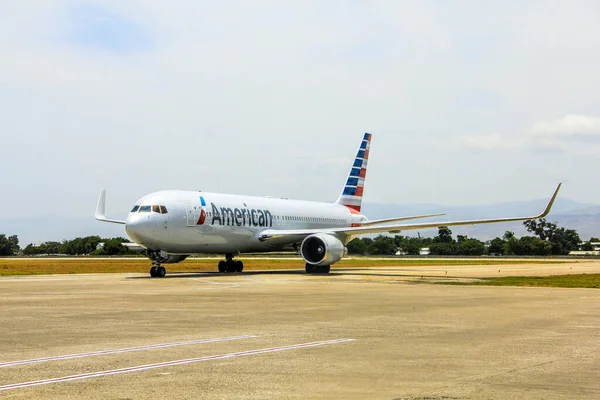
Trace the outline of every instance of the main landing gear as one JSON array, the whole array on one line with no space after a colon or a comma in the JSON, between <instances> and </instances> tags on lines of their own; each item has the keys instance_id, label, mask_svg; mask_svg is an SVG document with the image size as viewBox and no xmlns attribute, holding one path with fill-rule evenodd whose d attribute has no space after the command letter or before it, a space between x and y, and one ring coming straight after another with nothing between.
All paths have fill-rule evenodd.
<instances>
[{"instance_id":1,"label":"main landing gear","mask_svg":"<svg viewBox=\"0 0 600 400\"><path fill-rule=\"evenodd\" d=\"M330 265L326 265L316 266L312 264L308 263L306 263L305 267L306 273L313 274L328 274L330 271Z\"/></svg>"},{"instance_id":2,"label":"main landing gear","mask_svg":"<svg viewBox=\"0 0 600 400\"><path fill-rule=\"evenodd\" d=\"M234 260L232 252L225 255L226 260L219 261L218 268L219 272L224 273L239 272L243 272L243 262L238 260Z\"/></svg>"}]
</instances>

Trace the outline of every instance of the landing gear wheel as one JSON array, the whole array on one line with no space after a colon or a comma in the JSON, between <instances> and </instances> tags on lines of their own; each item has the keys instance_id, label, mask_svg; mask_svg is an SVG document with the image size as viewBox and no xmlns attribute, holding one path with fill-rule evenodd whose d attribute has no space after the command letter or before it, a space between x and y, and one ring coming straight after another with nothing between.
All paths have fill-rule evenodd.
<instances>
[{"instance_id":1,"label":"landing gear wheel","mask_svg":"<svg viewBox=\"0 0 600 400\"><path fill-rule=\"evenodd\" d=\"M321 266L317 266L307 263L306 264L305 268L306 272L306 273L313 274L328 274L330 271L330 265Z\"/></svg>"},{"instance_id":2,"label":"landing gear wheel","mask_svg":"<svg viewBox=\"0 0 600 400\"><path fill-rule=\"evenodd\" d=\"M157 268L158 267L154 266L152 268L151 266L150 272L150 276L152 277L156 277L157 275Z\"/></svg>"},{"instance_id":3,"label":"landing gear wheel","mask_svg":"<svg viewBox=\"0 0 600 400\"><path fill-rule=\"evenodd\" d=\"M237 266L238 261L234 260L231 259L231 260L226 261L226 272L231 273L237 272L238 268L238 264Z\"/></svg>"},{"instance_id":4,"label":"landing gear wheel","mask_svg":"<svg viewBox=\"0 0 600 400\"><path fill-rule=\"evenodd\" d=\"M160 277L161 278L165 276L166 274L166 269L164 267L160 266L159 266L155 268L157 268L156 277Z\"/></svg>"},{"instance_id":5,"label":"landing gear wheel","mask_svg":"<svg viewBox=\"0 0 600 400\"><path fill-rule=\"evenodd\" d=\"M235 262L235 271L238 272L242 272L243 270L243 262L238 260L236 261Z\"/></svg>"},{"instance_id":6,"label":"landing gear wheel","mask_svg":"<svg viewBox=\"0 0 600 400\"><path fill-rule=\"evenodd\" d=\"M219 272L224 273L228 273L243 272L243 262L238 260L234 260L232 252L225 254L225 260L221 260L218 264L218 268Z\"/></svg>"}]
</instances>

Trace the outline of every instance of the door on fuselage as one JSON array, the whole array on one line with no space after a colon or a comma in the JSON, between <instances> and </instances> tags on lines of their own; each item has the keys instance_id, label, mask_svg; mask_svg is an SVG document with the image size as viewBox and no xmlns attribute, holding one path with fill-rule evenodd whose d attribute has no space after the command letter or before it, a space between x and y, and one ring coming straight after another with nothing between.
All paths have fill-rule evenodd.
<instances>
[{"instance_id":1,"label":"door on fuselage","mask_svg":"<svg viewBox=\"0 0 600 400\"><path fill-rule=\"evenodd\" d=\"M196 224L198 220L200 212L200 208L191 203L186 203L185 206L186 210L187 226L190 227L194 227Z\"/></svg>"}]
</instances>

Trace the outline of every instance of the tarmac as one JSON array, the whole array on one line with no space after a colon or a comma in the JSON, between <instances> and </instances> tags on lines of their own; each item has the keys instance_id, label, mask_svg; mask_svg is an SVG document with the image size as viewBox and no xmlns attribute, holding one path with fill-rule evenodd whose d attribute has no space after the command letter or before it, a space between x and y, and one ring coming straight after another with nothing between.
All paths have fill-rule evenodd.
<instances>
[{"instance_id":1,"label":"tarmac","mask_svg":"<svg viewBox=\"0 0 600 400\"><path fill-rule=\"evenodd\" d=\"M107 274L0 277L0 398L115 399L305 399L309 398L376 399L599 399L600 395L600 289L497 287L437 285L433 282L456 279L466 280L487 276L532 275L600 272L600 262L467 266L389 267L366 269L332 269L330 276L307 275L300 271L254 271L228 275L213 273L168 275L160 280L137 274Z\"/></svg>"}]
</instances>

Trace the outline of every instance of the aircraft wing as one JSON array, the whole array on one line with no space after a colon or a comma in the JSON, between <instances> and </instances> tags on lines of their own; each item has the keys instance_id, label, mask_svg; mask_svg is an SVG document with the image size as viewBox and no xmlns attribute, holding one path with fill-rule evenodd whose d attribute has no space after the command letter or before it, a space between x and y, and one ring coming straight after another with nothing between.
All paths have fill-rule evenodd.
<instances>
[{"instance_id":1,"label":"aircraft wing","mask_svg":"<svg viewBox=\"0 0 600 400\"><path fill-rule=\"evenodd\" d=\"M411 224L394 224L382 226L366 226L354 227L332 228L305 230L280 230L272 229L266 230L260 233L258 239L263 242L272 240L282 242L289 238L291 240L300 240L309 235L317 233L325 233L348 237L366 234L411 230L455 226L459 226L483 224L520 221L531 220L542 218L548 215L556 198L562 184L559 184L549 202L544 210L541 214L532 216L473 220L455 221L446 221Z\"/></svg>"},{"instance_id":2,"label":"aircraft wing","mask_svg":"<svg viewBox=\"0 0 600 400\"><path fill-rule=\"evenodd\" d=\"M413 216L402 217L392 218L373 220L369 220L361 223L361 227L376 225L384 224L409 220L427 218L446 215L442 213L440 214L432 214Z\"/></svg>"}]
</instances>

